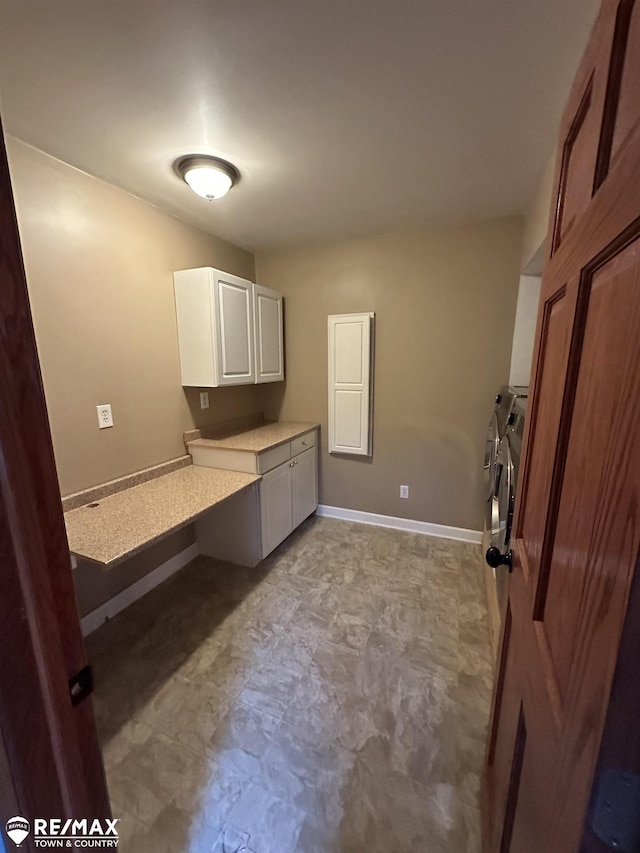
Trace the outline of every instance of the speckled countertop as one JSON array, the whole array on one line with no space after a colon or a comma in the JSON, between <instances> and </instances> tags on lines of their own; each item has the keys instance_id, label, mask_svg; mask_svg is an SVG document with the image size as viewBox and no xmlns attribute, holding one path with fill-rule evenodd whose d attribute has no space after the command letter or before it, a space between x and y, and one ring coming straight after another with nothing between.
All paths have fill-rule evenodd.
<instances>
[{"instance_id":1,"label":"speckled countertop","mask_svg":"<svg viewBox=\"0 0 640 853\"><path fill-rule=\"evenodd\" d=\"M215 447L255 453L260 453L282 444L318 427L318 423L272 422L253 429L220 439L198 439L188 443L188 447L196 446L205 447Z\"/></svg>"},{"instance_id":2,"label":"speckled countertop","mask_svg":"<svg viewBox=\"0 0 640 853\"><path fill-rule=\"evenodd\" d=\"M65 517L70 551L79 557L94 561L111 568L167 535L193 521L214 506L259 480L260 476L190 465L189 466L101 499L96 506L85 506L66 512Z\"/></svg>"}]
</instances>

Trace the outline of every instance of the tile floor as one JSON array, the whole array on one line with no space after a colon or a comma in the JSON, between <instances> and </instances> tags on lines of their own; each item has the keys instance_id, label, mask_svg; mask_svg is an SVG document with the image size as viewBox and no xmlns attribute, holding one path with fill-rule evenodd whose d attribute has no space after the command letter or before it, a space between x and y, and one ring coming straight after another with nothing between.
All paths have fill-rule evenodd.
<instances>
[{"instance_id":1,"label":"tile floor","mask_svg":"<svg viewBox=\"0 0 640 853\"><path fill-rule=\"evenodd\" d=\"M488 621L484 601L479 547L441 539L312 517L257 569L247 570L201 557L87 638L97 683L95 702L114 814L120 818L121 850L127 853L375 853L474 853L480 849L478 797L492 679Z\"/></svg>"}]
</instances>

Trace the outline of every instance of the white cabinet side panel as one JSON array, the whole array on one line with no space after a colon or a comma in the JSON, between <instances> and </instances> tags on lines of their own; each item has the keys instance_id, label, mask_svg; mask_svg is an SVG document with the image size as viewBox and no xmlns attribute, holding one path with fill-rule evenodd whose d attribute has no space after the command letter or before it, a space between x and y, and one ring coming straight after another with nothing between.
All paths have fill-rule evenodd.
<instances>
[{"instance_id":1,"label":"white cabinet side panel","mask_svg":"<svg viewBox=\"0 0 640 853\"><path fill-rule=\"evenodd\" d=\"M213 323L211 296L211 279L210 270L205 268L174 272L174 287L182 386L214 387L218 384L216 380Z\"/></svg>"},{"instance_id":2,"label":"white cabinet side panel","mask_svg":"<svg viewBox=\"0 0 640 853\"><path fill-rule=\"evenodd\" d=\"M345 315L331 315L328 319L329 412L329 452L371 456L372 379L372 334L374 313Z\"/></svg>"},{"instance_id":3,"label":"white cabinet side panel","mask_svg":"<svg viewBox=\"0 0 640 853\"><path fill-rule=\"evenodd\" d=\"M258 484L252 484L249 488L240 493L229 498L198 519L195 524L196 536L200 553L222 560L243 566L255 567L261 560L261 547Z\"/></svg>"}]
</instances>

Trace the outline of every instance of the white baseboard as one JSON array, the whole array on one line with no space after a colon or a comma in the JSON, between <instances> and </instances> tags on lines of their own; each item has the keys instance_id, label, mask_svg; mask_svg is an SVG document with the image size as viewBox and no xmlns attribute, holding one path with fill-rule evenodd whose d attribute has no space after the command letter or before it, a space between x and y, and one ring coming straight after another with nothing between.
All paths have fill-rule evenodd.
<instances>
[{"instance_id":1,"label":"white baseboard","mask_svg":"<svg viewBox=\"0 0 640 853\"><path fill-rule=\"evenodd\" d=\"M482 531L448 526L415 520L389 516L325 505L319 505L317 509L317 515L321 516L371 525L407 531L427 535L478 544L482 542Z\"/></svg>"},{"instance_id":2,"label":"white baseboard","mask_svg":"<svg viewBox=\"0 0 640 853\"><path fill-rule=\"evenodd\" d=\"M86 636L158 585L185 566L199 554L198 543L194 543L168 560L88 614L81 619L82 633Z\"/></svg>"}]
</instances>

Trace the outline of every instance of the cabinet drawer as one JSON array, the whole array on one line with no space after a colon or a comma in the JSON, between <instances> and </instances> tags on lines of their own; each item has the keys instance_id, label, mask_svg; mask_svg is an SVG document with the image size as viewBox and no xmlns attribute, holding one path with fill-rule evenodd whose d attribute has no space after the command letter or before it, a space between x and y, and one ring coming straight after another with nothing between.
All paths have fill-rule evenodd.
<instances>
[{"instance_id":1,"label":"cabinet drawer","mask_svg":"<svg viewBox=\"0 0 640 853\"><path fill-rule=\"evenodd\" d=\"M316 445L316 430L313 430L291 441L291 455L292 457L307 450Z\"/></svg>"},{"instance_id":2,"label":"cabinet drawer","mask_svg":"<svg viewBox=\"0 0 640 853\"><path fill-rule=\"evenodd\" d=\"M257 455L257 473L263 474L271 470L286 461L290 459L291 453L291 442L286 442Z\"/></svg>"}]
</instances>

